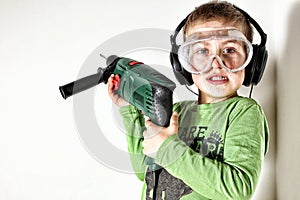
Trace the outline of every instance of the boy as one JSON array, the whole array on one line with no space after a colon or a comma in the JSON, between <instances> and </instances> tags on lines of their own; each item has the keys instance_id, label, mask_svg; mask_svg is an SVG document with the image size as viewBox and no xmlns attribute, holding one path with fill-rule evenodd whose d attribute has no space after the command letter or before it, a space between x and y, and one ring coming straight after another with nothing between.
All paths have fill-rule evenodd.
<instances>
[{"instance_id":1,"label":"boy","mask_svg":"<svg viewBox=\"0 0 300 200\"><path fill-rule=\"evenodd\" d=\"M192 80L199 90L198 101L186 101L175 103L173 107L174 112L170 120L170 126L165 128L156 126L149 120L145 122L142 113L113 93L115 89L112 83L116 76L112 75L108 82L108 92L114 103L121 107L120 112L123 118L127 134L128 146L134 170L140 180L144 181L144 186L142 199L152 199L153 195L158 199L176 200L203 199L250 199L254 192L259 178L262 162L267 151L268 139L268 129L265 116L260 106L252 99L238 96L237 90L243 85L245 77L245 68L250 62L253 52L251 43L253 35L251 26L245 16L231 4L223 1L212 1L197 8L191 13L184 27L184 34L185 42L180 46L178 54L180 62L185 70L191 74ZM153 181L150 174L146 169L145 160L146 156L154 158L156 163L163 168L160 172L155 195L153 193Z\"/></svg>"}]
</instances>

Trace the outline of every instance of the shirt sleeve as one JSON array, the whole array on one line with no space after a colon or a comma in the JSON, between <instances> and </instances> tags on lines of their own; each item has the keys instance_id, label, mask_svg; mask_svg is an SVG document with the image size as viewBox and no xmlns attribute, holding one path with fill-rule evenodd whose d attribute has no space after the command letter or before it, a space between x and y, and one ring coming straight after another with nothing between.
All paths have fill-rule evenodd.
<instances>
[{"instance_id":1,"label":"shirt sleeve","mask_svg":"<svg viewBox=\"0 0 300 200\"><path fill-rule=\"evenodd\" d=\"M129 153L133 168L138 178L143 181L145 176L145 172L146 166L145 162L146 156L143 154L142 149L143 136L143 132L145 128L144 119L144 117L139 110L137 110L134 106L130 105L129 106L125 106L120 108L119 112L122 117L124 126L125 126L126 131L126 135Z\"/></svg>"},{"instance_id":2,"label":"shirt sleeve","mask_svg":"<svg viewBox=\"0 0 300 200\"><path fill-rule=\"evenodd\" d=\"M209 199L250 199L254 192L258 181L264 156L267 150L268 129L265 117L259 105L254 104L244 107L237 112L232 114L230 118L224 144L224 157L222 161L212 159L205 157L194 151L188 146L176 135L167 139L161 146L156 157L156 162L167 170L172 175L182 180L196 192L201 195Z\"/></svg>"}]
</instances>

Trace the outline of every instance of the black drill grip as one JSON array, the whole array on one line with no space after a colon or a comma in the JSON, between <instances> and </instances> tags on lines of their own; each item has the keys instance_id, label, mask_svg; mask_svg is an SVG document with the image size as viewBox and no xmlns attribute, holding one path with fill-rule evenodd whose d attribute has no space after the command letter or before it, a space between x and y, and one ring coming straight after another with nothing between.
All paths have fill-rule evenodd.
<instances>
[{"instance_id":1,"label":"black drill grip","mask_svg":"<svg viewBox=\"0 0 300 200\"><path fill-rule=\"evenodd\" d=\"M152 84L153 105L153 115L149 117L151 121L155 124L159 126L166 127L168 127L170 123L170 120L172 113L173 100L172 96L173 92L168 88L160 85L154 84ZM155 171L161 168L159 165L155 164L155 162L153 158L147 157L146 162L146 163L149 167L151 171Z\"/></svg>"},{"instance_id":2,"label":"black drill grip","mask_svg":"<svg viewBox=\"0 0 300 200\"><path fill-rule=\"evenodd\" d=\"M173 92L169 88L159 85L152 84L153 102L154 106L153 107L153 114L154 114L152 118L150 116L151 121L158 126L167 127L169 126L170 120L172 113L172 109L173 103L172 99Z\"/></svg>"},{"instance_id":3,"label":"black drill grip","mask_svg":"<svg viewBox=\"0 0 300 200\"><path fill-rule=\"evenodd\" d=\"M65 99L75 94L83 91L97 85L102 82L103 82L103 70L98 70L98 73L79 79L75 81L59 87L59 89L63 98ZM101 69L100 67L99 69Z\"/></svg>"},{"instance_id":4,"label":"black drill grip","mask_svg":"<svg viewBox=\"0 0 300 200\"><path fill-rule=\"evenodd\" d=\"M153 84L151 84L152 88L153 102L153 114L150 118L151 121L155 124L159 126L166 127L168 127L170 123L170 119L172 115L173 100L172 96L173 94L173 90L161 85ZM149 187L152 187L152 200L156 200L157 191L159 175L161 173L162 167L156 164L154 159L150 157L146 157L146 163L148 166L151 172L152 176L152 185Z\"/></svg>"}]
</instances>

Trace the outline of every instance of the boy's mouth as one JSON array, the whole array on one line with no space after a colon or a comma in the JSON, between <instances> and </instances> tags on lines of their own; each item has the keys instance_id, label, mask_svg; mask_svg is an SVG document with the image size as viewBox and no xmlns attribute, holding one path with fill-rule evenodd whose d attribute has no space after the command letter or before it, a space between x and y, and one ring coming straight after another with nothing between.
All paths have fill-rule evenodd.
<instances>
[{"instance_id":1,"label":"boy's mouth","mask_svg":"<svg viewBox=\"0 0 300 200\"><path fill-rule=\"evenodd\" d=\"M229 80L227 76L218 75L214 75L207 78L207 79L210 83L215 84L222 84L228 82Z\"/></svg>"}]
</instances>

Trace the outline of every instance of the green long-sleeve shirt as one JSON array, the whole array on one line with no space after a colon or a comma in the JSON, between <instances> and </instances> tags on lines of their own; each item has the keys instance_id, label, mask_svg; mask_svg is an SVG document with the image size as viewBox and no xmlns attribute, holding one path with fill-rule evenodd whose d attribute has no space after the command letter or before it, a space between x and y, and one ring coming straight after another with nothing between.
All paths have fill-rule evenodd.
<instances>
[{"instance_id":1,"label":"green long-sleeve shirt","mask_svg":"<svg viewBox=\"0 0 300 200\"><path fill-rule=\"evenodd\" d=\"M164 168L168 173L184 182L192 190L180 198L181 200L203 199L250 199L254 192L258 181L262 163L268 148L268 129L265 116L260 106L252 99L241 97L236 97L217 103L199 105L194 101L187 101L175 103L172 110L179 112L179 128L178 133L168 138L161 146L156 154L156 158L155 162ZM142 133L144 129L144 118L142 114L132 106L128 106L119 109L126 128L128 147L133 167L138 178L145 182L145 174L146 169L145 160L146 156L142 152ZM146 185L144 184L142 199L145 199ZM169 199L164 193L165 198Z\"/></svg>"}]
</instances>

